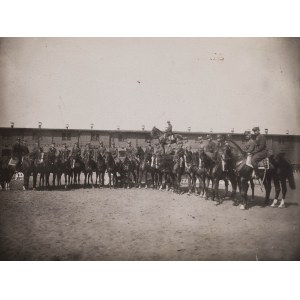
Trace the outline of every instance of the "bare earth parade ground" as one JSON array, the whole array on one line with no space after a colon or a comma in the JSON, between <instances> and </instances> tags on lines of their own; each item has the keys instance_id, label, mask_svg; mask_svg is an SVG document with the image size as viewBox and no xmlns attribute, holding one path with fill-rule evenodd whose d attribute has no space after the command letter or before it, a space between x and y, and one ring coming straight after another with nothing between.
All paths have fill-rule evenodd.
<instances>
[{"instance_id":1,"label":"bare earth parade ground","mask_svg":"<svg viewBox=\"0 0 300 300\"><path fill-rule=\"evenodd\" d=\"M215 206L214 202L192 195L180 195L169 192L149 189L120 189L96 188L42 191L22 191L21 181L13 181L11 191L0 191L0 260L7 260L300 260L300 202L299 195L300 175L295 173L297 189L293 191L288 189L285 209L264 207L263 194L257 184L255 188L255 198L249 210L243 211L232 205L232 200L226 199L220 206Z\"/></svg>"}]
</instances>

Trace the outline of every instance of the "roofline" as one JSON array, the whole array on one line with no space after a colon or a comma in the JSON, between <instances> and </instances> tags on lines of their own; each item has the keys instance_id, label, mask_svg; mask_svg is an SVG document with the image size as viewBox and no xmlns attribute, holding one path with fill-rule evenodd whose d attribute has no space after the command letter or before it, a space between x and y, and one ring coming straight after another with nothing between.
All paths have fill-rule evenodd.
<instances>
[{"instance_id":1,"label":"roofline","mask_svg":"<svg viewBox=\"0 0 300 300\"><path fill-rule=\"evenodd\" d=\"M125 130L127 129L122 130L114 129L116 130L98 129L79 129L73 128L75 129L65 128L39 128L33 127L35 128L27 127L0 127L0 130L23 130L44 131L62 131L83 132L87 132L85 131L93 132L97 132L118 133L145 133L149 134L152 132L149 130ZM229 134L233 136L244 135L244 133L240 133L236 132L235 133L227 132L218 132L198 131L173 131L174 133L190 135L190 134L197 135L201 135L210 134L214 135L221 134ZM285 136L300 137L300 135L292 134L284 134L272 133L264 134L264 135L273 136Z\"/></svg>"}]
</instances>

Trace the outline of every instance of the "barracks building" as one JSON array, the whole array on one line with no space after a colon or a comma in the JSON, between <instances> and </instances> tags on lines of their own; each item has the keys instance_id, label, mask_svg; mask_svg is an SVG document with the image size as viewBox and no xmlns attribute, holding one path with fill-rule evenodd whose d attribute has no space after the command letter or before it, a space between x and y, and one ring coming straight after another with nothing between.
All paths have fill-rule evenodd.
<instances>
[{"instance_id":1,"label":"barracks building","mask_svg":"<svg viewBox=\"0 0 300 300\"><path fill-rule=\"evenodd\" d=\"M26 139L30 151L36 141L47 151L51 143L54 143L58 149L65 143L71 148L77 141L80 147L84 147L88 142L94 148L98 146L100 141L103 141L105 147L109 147L113 140L117 148L125 148L129 140L133 147L141 146L142 147L146 146L146 142L149 138L154 144L159 141L151 139L150 131L142 130L107 130L85 129L60 129L40 128L19 128L13 127L0 127L0 156L10 156L12 147L18 138ZM300 163L300 135L280 134L268 134L266 129L267 146L269 150L276 154L280 151L284 151L287 157L292 163L296 169L299 169ZM192 146L194 150L199 149L198 137L201 136L205 138L208 132L195 132L189 131L183 132L173 131L176 133L181 134L184 138L185 143ZM243 133L230 133L233 140L237 142L242 147L244 142L244 137ZM225 133L211 133L214 139L217 134L227 134Z\"/></svg>"}]
</instances>

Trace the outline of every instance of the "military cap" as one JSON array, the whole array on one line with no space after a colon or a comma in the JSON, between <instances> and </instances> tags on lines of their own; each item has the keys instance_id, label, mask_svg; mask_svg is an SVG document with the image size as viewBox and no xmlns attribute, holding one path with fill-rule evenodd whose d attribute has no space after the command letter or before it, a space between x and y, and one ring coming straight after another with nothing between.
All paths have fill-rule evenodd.
<instances>
[{"instance_id":1,"label":"military cap","mask_svg":"<svg viewBox=\"0 0 300 300\"><path fill-rule=\"evenodd\" d=\"M170 123L169 119L167 122L168 123Z\"/></svg>"},{"instance_id":2,"label":"military cap","mask_svg":"<svg viewBox=\"0 0 300 300\"><path fill-rule=\"evenodd\" d=\"M207 134L206 138L208 139L213 137L209 134Z\"/></svg>"},{"instance_id":3,"label":"military cap","mask_svg":"<svg viewBox=\"0 0 300 300\"><path fill-rule=\"evenodd\" d=\"M251 135L251 131L247 130L244 132L244 135Z\"/></svg>"},{"instance_id":4,"label":"military cap","mask_svg":"<svg viewBox=\"0 0 300 300\"><path fill-rule=\"evenodd\" d=\"M217 139L223 139L223 136L220 134L218 134L217 137Z\"/></svg>"},{"instance_id":5,"label":"military cap","mask_svg":"<svg viewBox=\"0 0 300 300\"><path fill-rule=\"evenodd\" d=\"M255 132L260 130L259 127L253 127L252 131Z\"/></svg>"},{"instance_id":6,"label":"military cap","mask_svg":"<svg viewBox=\"0 0 300 300\"><path fill-rule=\"evenodd\" d=\"M204 151L204 146L200 146L199 150Z\"/></svg>"}]
</instances>

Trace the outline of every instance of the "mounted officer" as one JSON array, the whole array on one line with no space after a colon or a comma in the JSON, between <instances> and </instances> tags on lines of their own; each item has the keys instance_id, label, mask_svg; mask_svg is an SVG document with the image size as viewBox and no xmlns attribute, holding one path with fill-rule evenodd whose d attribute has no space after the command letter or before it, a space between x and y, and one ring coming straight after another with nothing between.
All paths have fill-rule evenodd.
<instances>
[{"instance_id":1,"label":"mounted officer","mask_svg":"<svg viewBox=\"0 0 300 300\"><path fill-rule=\"evenodd\" d=\"M251 152L252 156L251 162L255 172L257 174L258 167L258 163L262 160L268 157L268 153L265 136L262 135L261 136L259 127L254 127L252 130L255 137L255 148L253 152L252 153Z\"/></svg>"},{"instance_id":2,"label":"mounted officer","mask_svg":"<svg viewBox=\"0 0 300 300\"><path fill-rule=\"evenodd\" d=\"M166 140L168 140L172 141L174 139L172 129L172 125L170 121L167 121L167 125L168 124L165 131L165 136L164 136Z\"/></svg>"},{"instance_id":3,"label":"mounted officer","mask_svg":"<svg viewBox=\"0 0 300 300\"><path fill-rule=\"evenodd\" d=\"M175 152L174 160L175 162L178 158L180 161L180 167L183 167L184 165L184 155L183 142L181 141L180 140L177 144L178 146L177 150Z\"/></svg>"},{"instance_id":4,"label":"mounted officer","mask_svg":"<svg viewBox=\"0 0 300 300\"><path fill-rule=\"evenodd\" d=\"M104 157L105 157L107 151L103 143L103 141L100 141L99 143L99 147L97 148L97 152L98 150L100 154Z\"/></svg>"},{"instance_id":5,"label":"mounted officer","mask_svg":"<svg viewBox=\"0 0 300 300\"><path fill-rule=\"evenodd\" d=\"M27 142L26 140L22 140L21 150L22 156L23 157L29 154L29 150L28 147Z\"/></svg>"},{"instance_id":6,"label":"mounted officer","mask_svg":"<svg viewBox=\"0 0 300 300\"><path fill-rule=\"evenodd\" d=\"M64 159L68 159L70 155L70 150L69 150L67 145L68 144L64 143L62 149L60 150L64 158Z\"/></svg>"},{"instance_id":7,"label":"mounted officer","mask_svg":"<svg viewBox=\"0 0 300 300\"><path fill-rule=\"evenodd\" d=\"M255 143L253 139L252 138L251 132L249 131L245 131L244 133L244 137L246 141L244 145L243 151L244 150L248 155L252 153L253 153L253 152L255 148Z\"/></svg>"},{"instance_id":8,"label":"mounted officer","mask_svg":"<svg viewBox=\"0 0 300 300\"><path fill-rule=\"evenodd\" d=\"M145 154L148 154L153 155L154 151L154 149L151 144L151 141L149 140L147 140L147 144L145 150Z\"/></svg>"},{"instance_id":9,"label":"mounted officer","mask_svg":"<svg viewBox=\"0 0 300 300\"><path fill-rule=\"evenodd\" d=\"M115 162L119 162L118 151L118 150L115 145L115 143L113 140L111 143L111 147L109 148L109 152L110 152L115 161Z\"/></svg>"},{"instance_id":10,"label":"mounted officer","mask_svg":"<svg viewBox=\"0 0 300 300\"><path fill-rule=\"evenodd\" d=\"M48 151L48 157L51 162L54 162L56 154L57 154L57 151L55 147L55 143L52 143Z\"/></svg>"},{"instance_id":11,"label":"mounted officer","mask_svg":"<svg viewBox=\"0 0 300 300\"><path fill-rule=\"evenodd\" d=\"M161 145L159 144L161 143L156 143L155 147L154 148L151 164L151 166L152 168L155 164L157 167L158 157L159 157L163 155L163 149Z\"/></svg>"},{"instance_id":12,"label":"mounted officer","mask_svg":"<svg viewBox=\"0 0 300 300\"><path fill-rule=\"evenodd\" d=\"M72 168L74 168L75 164L76 161L80 161L81 157L81 150L79 146L78 142L76 142L73 147L72 150L71 154L72 160Z\"/></svg>"},{"instance_id":13,"label":"mounted officer","mask_svg":"<svg viewBox=\"0 0 300 300\"><path fill-rule=\"evenodd\" d=\"M12 152L11 159L9 162L9 166L10 165L16 166L16 167L18 170L20 166L22 161L22 150L21 139L19 138L18 137L15 143L12 148Z\"/></svg>"},{"instance_id":14,"label":"mounted officer","mask_svg":"<svg viewBox=\"0 0 300 300\"><path fill-rule=\"evenodd\" d=\"M135 151L134 147L132 147L131 141L128 141L127 144L126 149L126 153L127 157L131 160L135 157Z\"/></svg>"},{"instance_id":15,"label":"mounted officer","mask_svg":"<svg viewBox=\"0 0 300 300\"><path fill-rule=\"evenodd\" d=\"M88 153L89 156L92 152L92 149L90 147L90 143L87 143L85 146L85 148L83 152L83 157L85 158Z\"/></svg>"},{"instance_id":16,"label":"mounted officer","mask_svg":"<svg viewBox=\"0 0 300 300\"><path fill-rule=\"evenodd\" d=\"M215 159L215 154L217 149L217 145L216 144L213 140L211 135L209 133L206 137L208 141L208 142L205 149L206 154L213 160Z\"/></svg>"},{"instance_id":17,"label":"mounted officer","mask_svg":"<svg viewBox=\"0 0 300 300\"><path fill-rule=\"evenodd\" d=\"M40 151L38 143L36 143L38 142L34 143L34 146L32 150L29 154L29 158L34 161L35 160L39 159L40 157Z\"/></svg>"}]
</instances>

